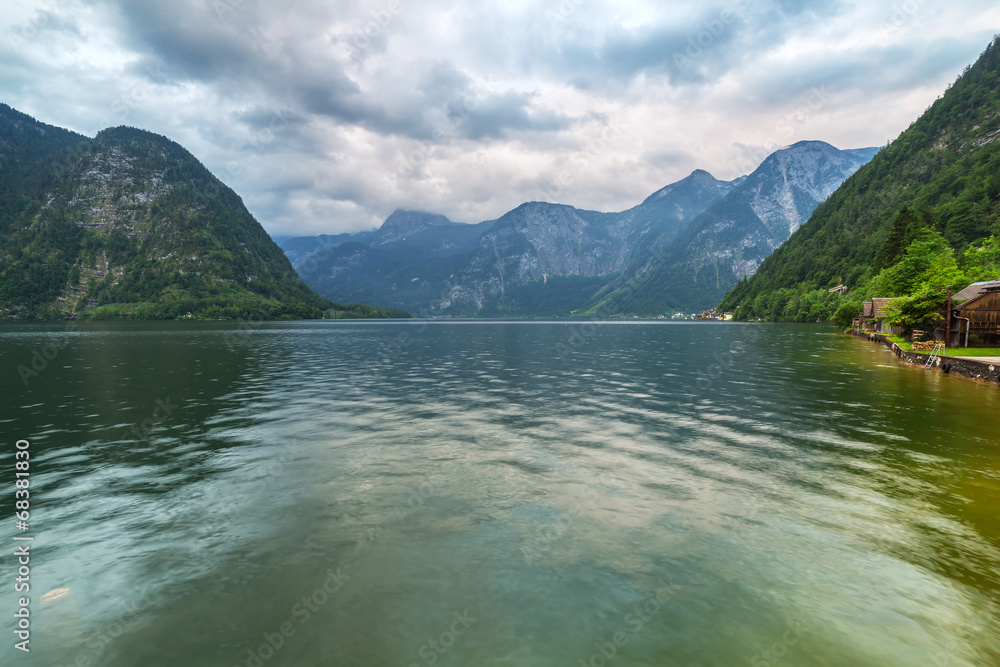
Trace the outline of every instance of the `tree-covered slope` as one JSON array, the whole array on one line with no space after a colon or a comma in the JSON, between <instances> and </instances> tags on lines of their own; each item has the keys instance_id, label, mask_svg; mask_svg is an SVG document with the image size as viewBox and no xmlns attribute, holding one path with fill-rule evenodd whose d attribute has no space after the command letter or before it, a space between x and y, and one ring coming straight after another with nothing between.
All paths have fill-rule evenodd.
<instances>
[{"instance_id":1,"label":"tree-covered slope","mask_svg":"<svg viewBox=\"0 0 1000 667\"><path fill-rule=\"evenodd\" d=\"M197 317L294 317L345 316L357 311L331 303L314 293L296 275L288 259L244 206L241 199L181 146L161 136L127 127L104 130L94 140L40 123L4 105L0 108L0 315L19 317L73 316L154 318Z\"/></svg>"},{"instance_id":2,"label":"tree-covered slope","mask_svg":"<svg viewBox=\"0 0 1000 667\"><path fill-rule=\"evenodd\" d=\"M827 201L818 207L811 219L765 261L753 277L740 283L724 299L719 308L736 311L738 317L795 320L829 317L837 306L836 299L823 296L827 289L842 283L853 289L864 284L899 256L901 240L892 235L899 216L917 215L926 220L959 252L1000 230L1000 140L1000 47L995 40L976 62L903 134L846 182ZM824 301L820 308L792 307L806 296L813 301Z\"/></svg>"}]
</instances>

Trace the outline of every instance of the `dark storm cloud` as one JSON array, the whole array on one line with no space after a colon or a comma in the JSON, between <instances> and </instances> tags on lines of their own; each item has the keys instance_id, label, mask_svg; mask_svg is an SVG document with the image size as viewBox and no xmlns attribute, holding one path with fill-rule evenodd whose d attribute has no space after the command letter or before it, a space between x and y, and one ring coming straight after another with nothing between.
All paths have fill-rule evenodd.
<instances>
[{"instance_id":1,"label":"dark storm cloud","mask_svg":"<svg viewBox=\"0 0 1000 667\"><path fill-rule=\"evenodd\" d=\"M734 0L730 2L706 4L685 3L685 9L696 8L690 16L671 11L669 3L656 20L642 26L626 28L612 21L592 31L568 30L555 41L534 44L536 60L543 62L581 89L622 88L639 75L662 75L673 85L709 84L740 67L744 61L776 48L805 24L828 19L841 13L846 4L836 1L804 0Z\"/></svg>"},{"instance_id":2,"label":"dark storm cloud","mask_svg":"<svg viewBox=\"0 0 1000 667\"><path fill-rule=\"evenodd\" d=\"M746 30L747 19L734 11L718 9L703 12L700 17L680 26L663 25L628 31L616 30L609 32L595 55L603 78L610 76L612 81L633 77L641 73L660 72L667 74L672 83L703 81L722 74L738 64L742 54L740 34Z\"/></svg>"},{"instance_id":3,"label":"dark storm cloud","mask_svg":"<svg viewBox=\"0 0 1000 667\"><path fill-rule=\"evenodd\" d=\"M260 26L247 25L256 14L250 4L225 21L206 9L206 3L192 2L161 3L155 0L137 0L123 5L121 11L125 24L124 31L138 51L147 53L147 60L137 66L144 70L163 72L173 81L193 80L219 86L225 89L242 89L275 99L295 103L306 111L352 123L369 124L379 129L393 125L384 110L366 98L359 85L346 74L342 64L328 54L305 48L289 34L276 39Z\"/></svg>"}]
</instances>

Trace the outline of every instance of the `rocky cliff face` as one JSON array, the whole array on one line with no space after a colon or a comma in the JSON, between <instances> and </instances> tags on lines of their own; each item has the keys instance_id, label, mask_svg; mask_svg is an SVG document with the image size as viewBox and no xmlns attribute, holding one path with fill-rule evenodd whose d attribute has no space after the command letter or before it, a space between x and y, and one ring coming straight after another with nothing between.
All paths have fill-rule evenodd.
<instances>
[{"instance_id":1,"label":"rocky cliff face","mask_svg":"<svg viewBox=\"0 0 1000 667\"><path fill-rule=\"evenodd\" d=\"M616 214L585 211L568 206L537 202L525 203L499 219L474 226L460 225L427 213L397 211L375 232L321 239L330 247L303 254L301 249L309 240L293 239L282 242L305 280L327 297L347 302L356 298L431 314L544 316L586 312L615 299L614 312L654 314L709 307L741 276L753 273L762 260L781 244L839 184L873 156L876 150L841 151L821 142L803 142L770 156L752 175L724 183L701 169L655 193L634 208ZM347 256L334 250L345 242L360 243L383 254L350 275ZM671 285L673 273L698 276ZM641 275L640 289L632 284Z\"/></svg>"},{"instance_id":2,"label":"rocky cliff face","mask_svg":"<svg viewBox=\"0 0 1000 667\"><path fill-rule=\"evenodd\" d=\"M668 245L687 227L688 223L713 204L721 200L744 181L746 177L741 177L733 181L720 181L706 171L698 169L684 179L665 187L653 194L638 206L621 215L629 220L633 236L647 239L647 244L654 238L657 245Z\"/></svg>"},{"instance_id":3,"label":"rocky cliff face","mask_svg":"<svg viewBox=\"0 0 1000 667\"><path fill-rule=\"evenodd\" d=\"M873 148L841 151L824 142L805 141L773 154L742 184L740 197L767 228L774 241L779 245L789 238L811 215L817 206L828 198L843 182L874 157L878 150Z\"/></svg>"},{"instance_id":4,"label":"rocky cliff face","mask_svg":"<svg viewBox=\"0 0 1000 667\"><path fill-rule=\"evenodd\" d=\"M789 238L830 194L877 153L875 148L843 151L823 142L812 141L799 143L774 153L721 200L696 217L665 252L651 256L632 272L643 275L643 282L623 299L622 308L650 315L661 309L700 310L718 303L740 278L753 274L764 259Z\"/></svg>"},{"instance_id":5,"label":"rocky cliff face","mask_svg":"<svg viewBox=\"0 0 1000 667\"><path fill-rule=\"evenodd\" d=\"M823 142L809 141L775 152L723 200L693 221L675 251L684 262L699 266L710 262L725 265L737 278L753 274L764 258L788 239L812 214L815 209L843 182L874 157L878 149L839 150Z\"/></svg>"}]
</instances>

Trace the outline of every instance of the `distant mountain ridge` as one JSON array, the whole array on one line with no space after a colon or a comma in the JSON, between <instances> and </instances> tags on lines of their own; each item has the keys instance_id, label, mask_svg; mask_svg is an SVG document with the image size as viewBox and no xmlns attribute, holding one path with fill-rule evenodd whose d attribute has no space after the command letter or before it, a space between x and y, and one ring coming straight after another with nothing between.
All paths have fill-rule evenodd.
<instances>
[{"instance_id":1,"label":"distant mountain ridge","mask_svg":"<svg viewBox=\"0 0 1000 667\"><path fill-rule=\"evenodd\" d=\"M282 239L281 245L306 283L329 298L377 303L431 315L476 316L565 316L607 311L644 316L705 309L716 304L741 276L748 275L808 217L820 202L878 151L873 148L842 151L822 142L802 142L771 155L753 174L726 182L701 169L655 192L636 207L617 213L587 211L560 204L527 202L495 220L467 226L430 213L397 210L378 230L344 235Z\"/></svg>"}]
</instances>

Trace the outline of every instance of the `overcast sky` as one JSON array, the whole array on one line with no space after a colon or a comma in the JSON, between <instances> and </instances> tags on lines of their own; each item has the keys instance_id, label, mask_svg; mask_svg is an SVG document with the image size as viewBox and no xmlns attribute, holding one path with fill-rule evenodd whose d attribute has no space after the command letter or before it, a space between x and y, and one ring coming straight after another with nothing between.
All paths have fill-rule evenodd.
<instances>
[{"instance_id":1,"label":"overcast sky","mask_svg":"<svg viewBox=\"0 0 1000 667\"><path fill-rule=\"evenodd\" d=\"M126 124L156 132L180 142L237 192L272 236L372 229L396 208L426 209L466 223L495 218L524 201L543 200L608 211L625 209L699 167L727 180L752 171L769 152L802 139L818 139L842 148L883 145L904 130L983 51L1000 27L1000 8L994 0L762 0L682 1L516 0L464 2L432 0L30 0L5 3L0 25L0 100L43 121L93 136L104 127Z\"/></svg>"}]
</instances>

